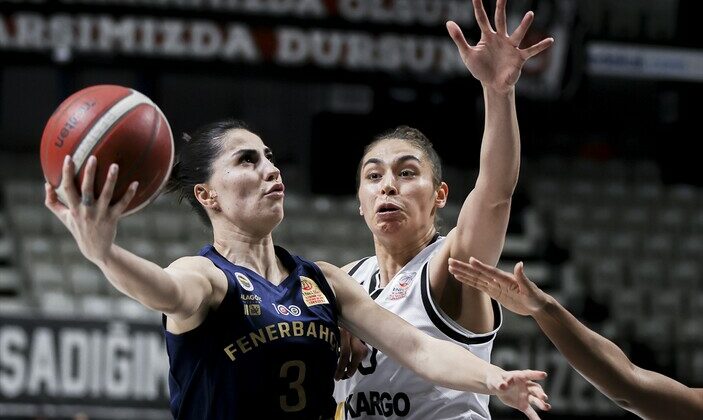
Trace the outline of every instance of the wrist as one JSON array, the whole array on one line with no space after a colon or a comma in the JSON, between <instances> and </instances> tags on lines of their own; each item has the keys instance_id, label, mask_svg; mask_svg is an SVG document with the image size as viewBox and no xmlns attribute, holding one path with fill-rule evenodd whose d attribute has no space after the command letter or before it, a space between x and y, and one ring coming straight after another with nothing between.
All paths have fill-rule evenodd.
<instances>
[{"instance_id":1,"label":"wrist","mask_svg":"<svg viewBox=\"0 0 703 420\"><path fill-rule=\"evenodd\" d=\"M103 271L109 267L111 259L114 255L114 249L115 247L113 242L108 248L108 249L103 252L99 255L97 255L90 259L90 261Z\"/></svg>"},{"instance_id":2,"label":"wrist","mask_svg":"<svg viewBox=\"0 0 703 420\"><path fill-rule=\"evenodd\" d=\"M556 308L558 304L555 298L543 292L541 292L536 304L535 308L530 315L536 320L547 315Z\"/></svg>"},{"instance_id":3,"label":"wrist","mask_svg":"<svg viewBox=\"0 0 703 420\"><path fill-rule=\"evenodd\" d=\"M486 375L486 382L487 383L483 384L486 391L488 395L497 395L500 391L500 386L503 382L503 374L505 371L501 368L495 365L491 365L491 369Z\"/></svg>"},{"instance_id":4,"label":"wrist","mask_svg":"<svg viewBox=\"0 0 703 420\"><path fill-rule=\"evenodd\" d=\"M515 85L505 86L497 86L482 84L483 91L486 98L494 98L513 99L515 95Z\"/></svg>"}]
</instances>

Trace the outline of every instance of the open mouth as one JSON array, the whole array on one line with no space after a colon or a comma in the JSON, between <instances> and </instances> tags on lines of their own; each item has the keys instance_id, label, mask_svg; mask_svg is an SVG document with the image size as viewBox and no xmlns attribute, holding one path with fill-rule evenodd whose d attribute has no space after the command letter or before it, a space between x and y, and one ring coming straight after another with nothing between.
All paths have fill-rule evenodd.
<instances>
[{"instance_id":1,"label":"open mouth","mask_svg":"<svg viewBox=\"0 0 703 420\"><path fill-rule=\"evenodd\" d=\"M390 203L386 203L380 205L377 210L377 213L382 214L386 213L390 213L401 210L400 209L400 207L394 204Z\"/></svg>"}]
</instances>

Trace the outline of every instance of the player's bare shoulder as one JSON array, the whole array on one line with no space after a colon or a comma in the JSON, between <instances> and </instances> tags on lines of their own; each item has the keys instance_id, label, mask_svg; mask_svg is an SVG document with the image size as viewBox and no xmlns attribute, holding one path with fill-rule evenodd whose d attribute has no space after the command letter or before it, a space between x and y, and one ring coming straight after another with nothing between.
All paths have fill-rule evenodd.
<instances>
[{"instance_id":1,"label":"player's bare shoulder","mask_svg":"<svg viewBox=\"0 0 703 420\"><path fill-rule=\"evenodd\" d=\"M216 267L214 263L208 258L201 256L185 256L175 260L165 268L166 271L171 272L186 272L204 275L208 277L216 277L220 275L224 277L224 273Z\"/></svg>"},{"instance_id":2,"label":"player's bare shoulder","mask_svg":"<svg viewBox=\"0 0 703 420\"><path fill-rule=\"evenodd\" d=\"M222 300L227 290L227 279L225 273L220 269L208 258L201 256L186 256L173 261L165 270L176 279L187 283L192 282L200 282L208 284L212 288L213 302L217 303Z\"/></svg>"},{"instance_id":3,"label":"player's bare shoulder","mask_svg":"<svg viewBox=\"0 0 703 420\"><path fill-rule=\"evenodd\" d=\"M203 269L207 270L212 269L217 269L213 262L209 259L203 256L184 256L173 261L167 268L182 269L182 270L199 269Z\"/></svg>"}]
</instances>

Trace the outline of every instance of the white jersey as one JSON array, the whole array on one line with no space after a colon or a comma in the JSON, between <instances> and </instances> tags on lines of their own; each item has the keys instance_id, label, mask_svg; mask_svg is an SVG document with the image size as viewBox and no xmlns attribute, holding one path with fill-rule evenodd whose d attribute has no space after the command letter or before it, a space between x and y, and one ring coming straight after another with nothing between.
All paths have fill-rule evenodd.
<instances>
[{"instance_id":1,"label":"white jersey","mask_svg":"<svg viewBox=\"0 0 703 420\"><path fill-rule=\"evenodd\" d=\"M347 380L336 382L335 397L339 405L337 418L392 419L418 420L439 419L490 419L488 408L489 396L458 391L434 385L375 349L371 347L367 356L353 377ZM431 258L440 248L445 238L440 238L419 253L391 279L385 288L379 288L379 268L376 256L366 258L358 262L349 272L378 304L399 316L422 331L436 338L453 342L467 349L480 358L489 362L494 338L502 320L501 310L497 302L492 301L495 320L494 330L484 334L475 334L463 328L443 312L431 297L428 269Z\"/></svg>"}]
</instances>

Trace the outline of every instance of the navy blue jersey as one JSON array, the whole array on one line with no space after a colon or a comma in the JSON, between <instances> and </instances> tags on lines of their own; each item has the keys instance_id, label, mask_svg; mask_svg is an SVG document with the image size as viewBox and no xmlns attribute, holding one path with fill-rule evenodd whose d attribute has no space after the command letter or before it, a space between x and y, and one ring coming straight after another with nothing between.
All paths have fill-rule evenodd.
<instances>
[{"instance_id":1,"label":"navy blue jersey","mask_svg":"<svg viewBox=\"0 0 703 420\"><path fill-rule=\"evenodd\" d=\"M202 324L193 330L178 335L165 331L170 367L169 382L172 412L177 419L250 419L258 418L295 419L332 419L336 405L332 396L338 353L339 335L336 304L332 291L320 269L313 263L291 255L282 248L276 246L276 254L291 274L277 286L249 269L230 263L210 245L201 250L200 255L207 257L226 274L228 285L226 296L218 308L210 312Z\"/></svg>"}]
</instances>

